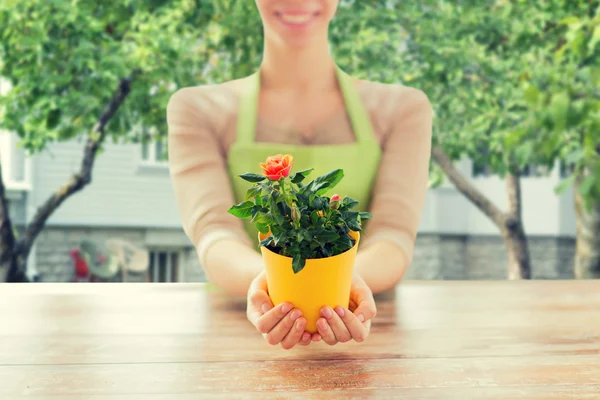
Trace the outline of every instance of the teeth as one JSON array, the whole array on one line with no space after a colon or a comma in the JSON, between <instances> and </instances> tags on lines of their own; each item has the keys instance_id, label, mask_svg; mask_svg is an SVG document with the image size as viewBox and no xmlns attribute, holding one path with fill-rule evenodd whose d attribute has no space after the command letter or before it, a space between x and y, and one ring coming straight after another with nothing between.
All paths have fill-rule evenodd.
<instances>
[{"instance_id":1,"label":"teeth","mask_svg":"<svg viewBox=\"0 0 600 400\"><path fill-rule=\"evenodd\" d=\"M289 23L296 24L301 24L306 22L310 20L311 16L309 15L288 15L282 14L281 17L284 21Z\"/></svg>"}]
</instances>

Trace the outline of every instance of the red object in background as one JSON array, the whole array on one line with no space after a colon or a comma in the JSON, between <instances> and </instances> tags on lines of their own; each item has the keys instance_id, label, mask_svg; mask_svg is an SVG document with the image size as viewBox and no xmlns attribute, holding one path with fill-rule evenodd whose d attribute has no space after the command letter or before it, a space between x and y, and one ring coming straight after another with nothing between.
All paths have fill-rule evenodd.
<instances>
[{"instance_id":1,"label":"red object in background","mask_svg":"<svg viewBox=\"0 0 600 400\"><path fill-rule=\"evenodd\" d=\"M69 252L74 261L75 277L76 281L82 280L86 280L89 276L89 267L86 261L81 256L81 252L77 249L73 249Z\"/></svg>"}]
</instances>

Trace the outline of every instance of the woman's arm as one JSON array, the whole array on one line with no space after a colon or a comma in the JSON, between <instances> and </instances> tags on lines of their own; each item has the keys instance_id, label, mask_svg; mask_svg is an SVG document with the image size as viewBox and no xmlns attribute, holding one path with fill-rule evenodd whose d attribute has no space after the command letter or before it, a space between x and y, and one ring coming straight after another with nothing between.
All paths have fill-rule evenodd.
<instances>
[{"instance_id":1,"label":"woman's arm","mask_svg":"<svg viewBox=\"0 0 600 400\"><path fill-rule=\"evenodd\" d=\"M417 89L404 86L394 86L396 102L388 133L383 142L383 155L378 175L375 183L371 205L372 220L368 221L366 228L366 234L357 256L356 269L374 293L380 292L393 288L403 277L412 260L416 236L427 192L432 130L432 110L431 105L425 93Z\"/></svg>"},{"instance_id":2,"label":"woman's arm","mask_svg":"<svg viewBox=\"0 0 600 400\"><path fill-rule=\"evenodd\" d=\"M243 227L242 221L230 215L227 211L234 202L228 174L225 153L219 139L220 119L228 119L228 113L223 110L223 105L216 104L218 98L223 97L217 86L182 88L172 95L167 106L168 144L170 175L184 231L196 248L200 262L207 275L208 280L233 296L246 296L251 280L263 269L260 255L252 249Z\"/></svg>"}]
</instances>

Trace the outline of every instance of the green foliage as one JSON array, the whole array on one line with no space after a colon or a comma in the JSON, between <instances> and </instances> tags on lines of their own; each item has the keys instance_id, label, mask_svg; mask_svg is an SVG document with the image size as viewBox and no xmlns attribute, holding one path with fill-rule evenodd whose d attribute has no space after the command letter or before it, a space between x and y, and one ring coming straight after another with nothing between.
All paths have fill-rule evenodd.
<instances>
[{"instance_id":1,"label":"green foliage","mask_svg":"<svg viewBox=\"0 0 600 400\"><path fill-rule=\"evenodd\" d=\"M476 168L484 165L501 177L510 169L519 170L531 164L553 169L560 162L576 173L588 176L583 187L589 200L600 201L600 171L598 164L600 149L600 95L598 91L600 76L600 41L599 1L575 1L553 0L538 2L514 1L464 1L431 0L419 2L393 2L402 25L408 33L402 68L405 83L420 88L427 93L435 109L434 139L452 159L457 160L465 156L473 160ZM557 191L563 190L575 179L568 179Z\"/></svg>"},{"instance_id":2,"label":"green foliage","mask_svg":"<svg viewBox=\"0 0 600 400\"><path fill-rule=\"evenodd\" d=\"M264 234L271 233L260 244L279 254L292 258L292 265L295 274L304 268L307 259L331 257L343 253L354 246L355 240L349 235L350 231L363 232L361 222L372 217L368 212L351 211L359 204L356 200L346 197L340 202L332 202L330 198L321 195L336 186L343 177L343 171L338 169L319 177L305 185L300 181L313 170L308 169L277 181L268 179L254 180L254 185L248 189L245 201L230 208L229 213L241 219L250 218L260 232ZM242 174L240 178L247 180L248 174Z\"/></svg>"},{"instance_id":3,"label":"green foliage","mask_svg":"<svg viewBox=\"0 0 600 400\"><path fill-rule=\"evenodd\" d=\"M152 139L160 140L166 133L164 111L170 95L179 87L199 83L205 61L211 55L205 39L205 30L216 12L211 2L188 0L153 1L121 0L106 2L42 0L10 0L0 2L0 75L10 89L0 97L0 128L18 133L22 140L22 145L30 152L41 151L49 142L66 140L90 134L116 91L121 80L130 77L135 69L140 71L127 98L107 126L107 135L115 142L141 141L140 126L146 126Z\"/></svg>"},{"instance_id":4,"label":"green foliage","mask_svg":"<svg viewBox=\"0 0 600 400\"><path fill-rule=\"evenodd\" d=\"M523 84L523 91L526 95L528 117L525 122L531 127L518 138L524 143L531 143L536 149L536 157L545 163L549 164L557 160L573 173L571 177L562 182L556 191L561 192L572 183L579 180L581 184L577 187L588 209L594 203L600 203L600 10L600 2L574 2L568 7L561 8L554 16L553 24L546 29L544 45L544 50L533 54L532 59L538 66Z\"/></svg>"}]
</instances>

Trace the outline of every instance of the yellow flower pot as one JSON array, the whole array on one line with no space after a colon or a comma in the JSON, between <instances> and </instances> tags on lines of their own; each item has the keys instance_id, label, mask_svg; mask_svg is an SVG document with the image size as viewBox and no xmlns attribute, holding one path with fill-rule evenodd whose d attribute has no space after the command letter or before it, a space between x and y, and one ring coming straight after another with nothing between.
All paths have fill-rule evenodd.
<instances>
[{"instance_id":1,"label":"yellow flower pot","mask_svg":"<svg viewBox=\"0 0 600 400\"><path fill-rule=\"evenodd\" d=\"M355 245L344 253L330 257L318 259L308 259L303 269L295 275L292 268L292 258L280 255L261 245L261 251L265 265L268 289L270 297L274 305L284 302L289 302L295 307L301 310L307 321L305 330L312 333L317 332L316 322L320 316L320 310L323 306L327 305L333 308L339 305L348 308L351 284L355 260L360 237L359 232L349 232L356 241ZM259 234L259 240L265 239L270 234Z\"/></svg>"}]
</instances>

